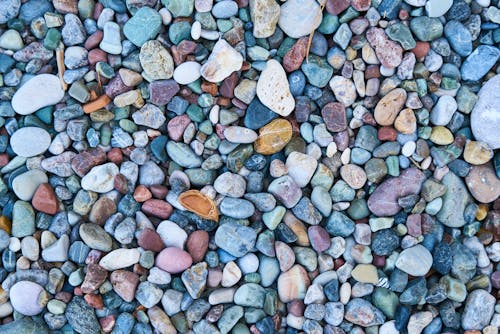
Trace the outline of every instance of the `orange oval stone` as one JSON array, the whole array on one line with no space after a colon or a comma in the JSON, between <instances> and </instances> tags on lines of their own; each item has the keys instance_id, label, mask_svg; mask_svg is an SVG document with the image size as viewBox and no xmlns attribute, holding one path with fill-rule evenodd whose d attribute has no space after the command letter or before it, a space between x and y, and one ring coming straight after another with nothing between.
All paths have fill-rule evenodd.
<instances>
[{"instance_id":1,"label":"orange oval stone","mask_svg":"<svg viewBox=\"0 0 500 334\"><path fill-rule=\"evenodd\" d=\"M288 120L280 118L272 121L266 125L262 127L259 131L259 136L254 144L254 148L256 152L266 155L270 155L278 152L282 150L292 138L292 126Z\"/></svg>"},{"instance_id":2,"label":"orange oval stone","mask_svg":"<svg viewBox=\"0 0 500 334\"><path fill-rule=\"evenodd\" d=\"M178 198L178 202L189 211L194 213L203 218L211 220L218 221L219 217L219 213L216 205L213 200L197 190L190 190L180 194Z\"/></svg>"}]
</instances>

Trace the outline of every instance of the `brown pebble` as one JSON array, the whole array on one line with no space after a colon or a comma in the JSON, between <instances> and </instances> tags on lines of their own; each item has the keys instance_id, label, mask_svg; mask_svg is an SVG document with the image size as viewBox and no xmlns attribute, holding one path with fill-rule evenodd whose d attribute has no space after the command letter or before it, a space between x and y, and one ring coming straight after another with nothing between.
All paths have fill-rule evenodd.
<instances>
[{"instance_id":1,"label":"brown pebble","mask_svg":"<svg viewBox=\"0 0 500 334\"><path fill-rule=\"evenodd\" d=\"M209 240L209 236L207 232L203 230L197 230L190 234L187 240L186 245L186 249L193 259L193 263L197 263L202 261L208 249Z\"/></svg>"},{"instance_id":2,"label":"brown pebble","mask_svg":"<svg viewBox=\"0 0 500 334\"><path fill-rule=\"evenodd\" d=\"M173 209L171 205L165 201L157 199L150 199L143 203L141 210L145 213L145 214L154 216L163 219L168 219L168 218L171 214Z\"/></svg>"},{"instance_id":3,"label":"brown pebble","mask_svg":"<svg viewBox=\"0 0 500 334\"><path fill-rule=\"evenodd\" d=\"M155 252L159 252L165 248L165 246L159 234L155 231L151 229L147 228L145 228L141 233L138 238L137 241L139 246L146 250L150 250Z\"/></svg>"},{"instance_id":4,"label":"brown pebble","mask_svg":"<svg viewBox=\"0 0 500 334\"><path fill-rule=\"evenodd\" d=\"M47 183L40 185L37 189L32 199L32 204L35 209L50 215L56 214L59 208L59 207L55 193L51 185Z\"/></svg>"}]
</instances>

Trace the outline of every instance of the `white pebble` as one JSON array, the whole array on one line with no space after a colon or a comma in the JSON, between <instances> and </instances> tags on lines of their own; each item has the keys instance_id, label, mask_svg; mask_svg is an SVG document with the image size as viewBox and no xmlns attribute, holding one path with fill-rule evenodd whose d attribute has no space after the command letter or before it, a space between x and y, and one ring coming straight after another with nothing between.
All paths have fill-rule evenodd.
<instances>
[{"instance_id":1,"label":"white pebble","mask_svg":"<svg viewBox=\"0 0 500 334\"><path fill-rule=\"evenodd\" d=\"M11 237L9 240L9 250L11 250L13 252L18 252L21 248L21 244L20 240L16 237Z\"/></svg>"},{"instance_id":2,"label":"white pebble","mask_svg":"<svg viewBox=\"0 0 500 334\"><path fill-rule=\"evenodd\" d=\"M221 37L220 36L219 32L215 31L212 31L204 30L202 28L200 36L204 38L204 39L211 40L217 40Z\"/></svg>"},{"instance_id":3,"label":"white pebble","mask_svg":"<svg viewBox=\"0 0 500 334\"><path fill-rule=\"evenodd\" d=\"M192 26L191 29L191 36L193 39L194 40L198 40L201 36L201 24L199 21L195 21Z\"/></svg>"},{"instance_id":4,"label":"white pebble","mask_svg":"<svg viewBox=\"0 0 500 334\"><path fill-rule=\"evenodd\" d=\"M351 150L350 148L346 148L341 155L341 160L342 164L346 165L347 164L350 162L350 158Z\"/></svg>"},{"instance_id":5,"label":"white pebble","mask_svg":"<svg viewBox=\"0 0 500 334\"><path fill-rule=\"evenodd\" d=\"M327 147L326 154L329 158L333 157L337 151L337 144L335 142L331 142Z\"/></svg>"},{"instance_id":6,"label":"white pebble","mask_svg":"<svg viewBox=\"0 0 500 334\"><path fill-rule=\"evenodd\" d=\"M383 76L389 77L393 75L394 75L396 69L394 68L388 68L381 65L380 68L380 74Z\"/></svg>"},{"instance_id":7,"label":"white pebble","mask_svg":"<svg viewBox=\"0 0 500 334\"><path fill-rule=\"evenodd\" d=\"M201 66L199 63L192 61L188 61L181 64L174 70L173 77L176 82L180 84L185 85L189 84L197 80L201 76L200 71Z\"/></svg>"},{"instance_id":8,"label":"white pebble","mask_svg":"<svg viewBox=\"0 0 500 334\"><path fill-rule=\"evenodd\" d=\"M255 272L258 270L259 264L259 260L257 256L253 253L247 253L247 254L239 259L238 260L238 265L244 275L245 274Z\"/></svg>"},{"instance_id":9,"label":"white pebble","mask_svg":"<svg viewBox=\"0 0 500 334\"><path fill-rule=\"evenodd\" d=\"M167 25L171 23L172 19L172 16L168 9L164 7L165 8L160 9L159 11L160 17L161 15L163 25Z\"/></svg>"},{"instance_id":10,"label":"white pebble","mask_svg":"<svg viewBox=\"0 0 500 334\"><path fill-rule=\"evenodd\" d=\"M219 113L220 109L219 105L214 105L211 109L209 113L209 118L212 124L216 125L219 121Z\"/></svg>"},{"instance_id":11,"label":"white pebble","mask_svg":"<svg viewBox=\"0 0 500 334\"><path fill-rule=\"evenodd\" d=\"M340 302L345 305L349 302L351 294L351 284L348 282L346 282L342 284L339 290Z\"/></svg>"},{"instance_id":12,"label":"white pebble","mask_svg":"<svg viewBox=\"0 0 500 334\"><path fill-rule=\"evenodd\" d=\"M410 157L415 151L416 147L416 143L413 141L408 141L408 142L404 144L402 150L402 154L407 157Z\"/></svg>"}]
</instances>

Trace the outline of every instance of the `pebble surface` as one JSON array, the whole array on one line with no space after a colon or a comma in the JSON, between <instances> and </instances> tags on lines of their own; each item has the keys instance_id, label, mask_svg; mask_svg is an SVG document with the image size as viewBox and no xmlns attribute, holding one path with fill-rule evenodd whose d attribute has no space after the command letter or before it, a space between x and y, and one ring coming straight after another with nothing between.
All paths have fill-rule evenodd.
<instances>
[{"instance_id":1,"label":"pebble surface","mask_svg":"<svg viewBox=\"0 0 500 334\"><path fill-rule=\"evenodd\" d=\"M78 333L83 334L202 334L363 334L497 333L500 326L500 108L500 9L498 0L49 0L0 0L0 334Z\"/></svg>"}]
</instances>

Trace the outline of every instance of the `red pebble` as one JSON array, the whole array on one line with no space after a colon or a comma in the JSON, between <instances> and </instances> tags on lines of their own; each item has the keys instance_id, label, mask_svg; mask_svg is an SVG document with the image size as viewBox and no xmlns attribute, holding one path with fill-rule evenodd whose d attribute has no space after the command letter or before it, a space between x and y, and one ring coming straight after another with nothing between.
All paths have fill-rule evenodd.
<instances>
[{"instance_id":1,"label":"red pebble","mask_svg":"<svg viewBox=\"0 0 500 334\"><path fill-rule=\"evenodd\" d=\"M168 219L172 213L173 209L171 205L165 201L157 199L150 199L143 203L141 210L145 213L145 214L157 217L163 219Z\"/></svg>"},{"instance_id":2,"label":"red pebble","mask_svg":"<svg viewBox=\"0 0 500 334\"><path fill-rule=\"evenodd\" d=\"M397 136L397 132L394 128L390 127L381 127L378 131L378 139L382 141L395 141Z\"/></svg>"}]
</instances>

